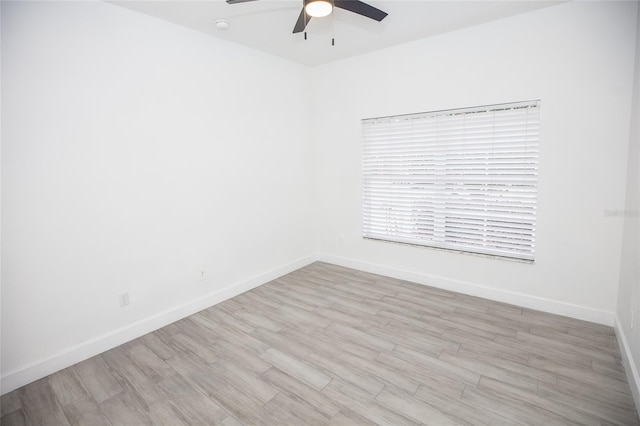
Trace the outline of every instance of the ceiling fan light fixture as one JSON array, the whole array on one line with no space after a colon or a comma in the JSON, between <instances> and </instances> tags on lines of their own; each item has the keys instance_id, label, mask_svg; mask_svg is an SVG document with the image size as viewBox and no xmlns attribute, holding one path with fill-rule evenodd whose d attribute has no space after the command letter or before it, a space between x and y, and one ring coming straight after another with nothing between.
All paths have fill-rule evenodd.
<instances>
[{"instance_id":1,"label":"ceiling fan light fixture","mask_svg":"<svg viewBox=\"0 0 640 426\"><path fill-rule=\"evenodd\" d=\"M330 14L333 8L331 2L324 0L316 0L306 3L305 10L307 14L313 17L324 17Z\"/></svg>"},{"instance_id":2,"label":"ceiling fan light fixture","mask_svg":"<svg viewBox=\"0 0 640 426\"><path fill-rule=\"evenodd\" d=\"M228 21L224 19L219 19L215 21L215 24L216 28L222 31L224 31L228 29L230 25Z\"/></svg>"}]
</instances>

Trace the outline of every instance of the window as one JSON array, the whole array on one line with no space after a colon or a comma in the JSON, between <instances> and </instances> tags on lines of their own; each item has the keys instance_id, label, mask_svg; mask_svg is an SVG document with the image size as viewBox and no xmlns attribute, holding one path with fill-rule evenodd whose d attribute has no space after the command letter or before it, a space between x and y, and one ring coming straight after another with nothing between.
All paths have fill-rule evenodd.
<instances>
[{"instance_id":1,"label":"window","mask_svg":"<svg viewBox=\"0 0 640 426\"><path fill-rule=\"evenodd\" d=\"M539 100L362 120L363 148L363 234L365 238L534 261L535 244L539 125Z\"/></svg>"}]
</instances>

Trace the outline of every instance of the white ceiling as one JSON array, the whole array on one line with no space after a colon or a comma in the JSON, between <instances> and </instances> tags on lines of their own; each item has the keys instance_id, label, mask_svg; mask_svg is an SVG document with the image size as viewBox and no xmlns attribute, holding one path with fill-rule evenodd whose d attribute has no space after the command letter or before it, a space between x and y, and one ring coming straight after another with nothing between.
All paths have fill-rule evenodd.
<instances>
[{"instance_id":1,"label":"white ceiling","mask_svg":"<svg viewBox=\"0 0 640 426\"><path fill-rule=\"evenodd\" d=\"M233 42L276 55L302 64L316 65L376 50L394 45L499 19L557 4L563 1L532 0L468 1L425 1L371 0L366 2L390 14L381 23L341 9L335 9L333 31L336 46L331 46L332 30L332 17L314 18L307 26L308 39L304 40L303 34L291 34L302 7L302 0L262 0L230 5L223 0L131 1L108 1L114 4ZM231 26L225 31L218 30L214 22L219 19L226 19Z\"/></svg>"}]
</instances>

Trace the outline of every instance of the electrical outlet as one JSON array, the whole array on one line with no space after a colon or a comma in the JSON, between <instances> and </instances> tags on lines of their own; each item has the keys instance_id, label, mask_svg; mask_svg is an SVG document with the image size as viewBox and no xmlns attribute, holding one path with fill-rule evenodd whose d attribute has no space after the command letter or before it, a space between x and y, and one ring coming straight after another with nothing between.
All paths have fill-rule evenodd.
<instances>
[{"instance_id":1,"label":"electrical outlet","mask_svg":"<svg viewBox=\"0 0 640 426\"><path fill-rule=\"evenodd\" d=\"M204 280L208 279L208 275L206 270L201 268L199 276L200 281L204 281Z\"/></svg>"},{"instance_id":2,"label":"electrical outlet","mask_svg":"<svg viewBox=\"0 0 640 426\"><path fill-rule=\"evenodd\" d=\"M633 329L635 317L635 312L633 308L630 308L630 325L631 329Z\"/></svg>"},{"instance_id":3,"label":"electrical outlet","mask_svg":"<svg viewBox=\"0 0 640 426\"><path fill-rule=\"evenodd\" d=\"M130 301L129 293L127 292L119 294L118 298L119 302L119 306L122 307L129 305Z\"/></svg>"}]
</instances>

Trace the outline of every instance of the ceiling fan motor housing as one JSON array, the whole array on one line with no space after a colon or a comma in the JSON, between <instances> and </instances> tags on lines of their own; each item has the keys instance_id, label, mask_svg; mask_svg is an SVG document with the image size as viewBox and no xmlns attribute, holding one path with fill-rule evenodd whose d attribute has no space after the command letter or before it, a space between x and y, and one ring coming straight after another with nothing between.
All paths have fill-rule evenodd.
<instances>
[{"instance_id":1,"label":"ceiling fan motor housing","mask_svg":"<svg viewBox=\"0 0 640 426\"><path fill-rule=\"evenodd\" d=\"M293 33L303 32L313 15L318 17L328 15L335 7L346 10L377 21L382 21L387 15L387 13L359 0L303 0L303 7L294 28ZM307 9L307 6L317 2L321 7L324 6L325 14L311 15ZM227 0L227 4L235 4L248 2L256 0Z\"/></svg>"}]
</instances>

